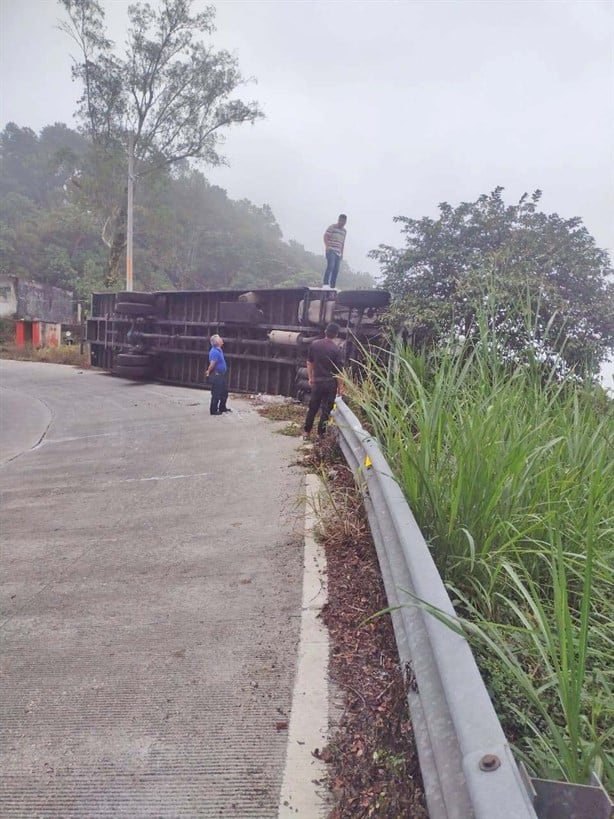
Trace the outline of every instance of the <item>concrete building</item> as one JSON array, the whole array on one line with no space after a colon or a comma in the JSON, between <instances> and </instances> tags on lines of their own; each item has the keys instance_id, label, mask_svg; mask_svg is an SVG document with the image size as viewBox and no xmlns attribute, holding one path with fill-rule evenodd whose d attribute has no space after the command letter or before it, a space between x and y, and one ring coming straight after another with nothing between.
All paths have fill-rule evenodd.
<instances>
[{"instance_id":1,"label":"concrete building","mask_svg":"<svg viewBox=\"0 0 614 819\"><path fill-rule=\"evenodd\" d=\"M34 346L58 346L61 341L61 325L74 323L74 298L73 293L51 285L28 281L20 278L0 275L0 318L11 318L15 320L15 342L19 347L30 343Z\"/></svg>"}]
</instances>

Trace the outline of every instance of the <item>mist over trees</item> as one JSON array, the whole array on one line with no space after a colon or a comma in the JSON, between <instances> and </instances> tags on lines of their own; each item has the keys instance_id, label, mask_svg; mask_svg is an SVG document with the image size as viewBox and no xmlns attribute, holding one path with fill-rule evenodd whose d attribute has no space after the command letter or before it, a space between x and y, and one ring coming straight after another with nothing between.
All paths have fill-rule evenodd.
<instances>
[{"instance_id":1,"label":"mist over trees","mask_svg":"<svg viewBox=\"0 0 614 819\"><path fill-rule=\"evenodd\" d=\"M325 260L294 241L285 242L270 206L230 200L224 190L209 183L199 168L226 162L219 150L228 127L257 121L262 115L256 102L245 102L236 95L243 82L235 56L211 46L215 12L213 6L192 14L192 0L164 0L154 8L144 2L130 5L125 51L120 55L105 31L104 11L98 0L58 0L66 15L60 26L78 48L72 72L82 91L76 114L79 131L57 122L38 133L10 122L0 135L0 271L75 290L83 303L93 290L122 289L125 273L128 154L133 153L135 186L133 251L135 287L145 289L188 289L289 287L320 284ZM367 288L375 286L370 274L353 274L343 263L344 287Z\"/></svg>"},{"instance_id":2,"label":"mist over trees","mask_svg":"<svg viewBox=\"0 0 614 819\"><path fill-rule=\"evenodd\" d=\"M199 289L308 286L320 284L325 260L294 241L283 242L281 230L269 206L231 200L223 189L210 184L202 174L184 162L141 178L135 203L135 233L134 238L135 288L142 289ZM39 134L10 122L0 134L0 271L74 290L85 305L91 291L121 288L122 283L108 280L108 249L100 238L108 213L97 197L101 190L98 161L92 158L90 139L60 123L43 128ZM373 287L373 279L367 274L353 274L346 265L343 271L345 287Z\"/></svg>"},{"instance_id":3,"label":"mist over trees","mask_svg":"<svg viewBox=\"0 0 614 819\"><path fill-rule=\"evenodd\" d=\"M505 205L503 189L499 187L473 202L465 202L455 207L445 202L439 205L439 218L413 219L401 216L394 220L400 224L406 245L402 249L383 244L369 255L380 263L383 284L395 297L390 318L394 327L405 327L419 346L462 338L478 340L480 329L477 317L486 314L491 327L506 339L506 357L520 362L527 354L550 364L558 362L562 371L574 368L595 374L600 364L614 349L614 283L608 254L599 248L579 218L563 219L557 214L545 214L538 209L541 193L525 194L516 205Z\"/></svg>"},{"instance_id":4,"label":"mist over trees","mask_svg":"<svg viewBox=\"0 0 614 819\"><path fill-rule=\"evenodd\" d=\"M188 160L210 166L220 165L224 160L219 151L224 131L234 125L254 122L263 116L256 101L245 102L234 94L244 84L236 58L223 50L215 50L209 42L214 31L215 9L210 6L198 13L192 13L192 0L164 0L154 8L146 2L128 5L128 24L123 54L118 52L115 44L106 34L104 9L97 0L58 0L66 15L60 26L78 48L72 71L73 78L82 88L76 114L82 132L89 137L97 172L92 178L94 187L90 192L107 213L103 239L110 249L107 279L112 283L120 280L126 237L126 187L128 155L133 156L133 177L138 181Z\"/></svg>"}]
</instances>

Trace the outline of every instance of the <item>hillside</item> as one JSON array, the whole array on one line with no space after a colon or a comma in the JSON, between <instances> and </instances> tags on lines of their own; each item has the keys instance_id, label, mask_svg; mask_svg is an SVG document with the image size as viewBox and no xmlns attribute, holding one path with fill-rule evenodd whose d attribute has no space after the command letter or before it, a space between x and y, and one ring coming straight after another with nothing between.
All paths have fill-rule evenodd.
<instances>
[{"instance_id":1,"label":"hillside","mask_svg":"<svg viewBox=\"0 0 614 819\"><path fill-rule=\"evenodd\" d=\"M97 159L86 138L60 122L42 129L38 135L29 128L9 123L0 136L0 273L16 275L74 290L84 304L93 290L118 289L123 283L110 272L109 256L123 254L123 247L111 249L105 241L115 223L121 224L125 215L112 207L126 180L116 169L122 165ZM222 188L210 184L202 173L185 164L171 171L141 171L135 187L134 224L134 289L210 289L288 287L320 284L325 259L292 240L286 241L269 205L259 206L247 200L233 201ZM355 273L344 263L342 273L344 288L371 288L375 283L368 273Z\"/></svg>"}]
</instances>

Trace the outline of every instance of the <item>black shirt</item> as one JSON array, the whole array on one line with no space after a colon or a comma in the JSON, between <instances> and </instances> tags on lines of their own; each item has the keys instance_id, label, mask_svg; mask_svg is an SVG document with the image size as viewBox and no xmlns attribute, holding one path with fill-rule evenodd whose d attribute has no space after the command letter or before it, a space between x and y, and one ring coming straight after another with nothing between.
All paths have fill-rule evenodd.
<instances>
[{"instance_id":1,"label":"black shirt","mask_svg":"<svg viewBox=\"0 0 614 819\"><path fill-rule=\"evenodd\" d=\"M344 360L342 351L332 339L326 337L321 339L317 339L311 343L308 351L307 360L313 364L313 378L317 382L329 381L342 371Z\"/></svg>"}]
</instances>

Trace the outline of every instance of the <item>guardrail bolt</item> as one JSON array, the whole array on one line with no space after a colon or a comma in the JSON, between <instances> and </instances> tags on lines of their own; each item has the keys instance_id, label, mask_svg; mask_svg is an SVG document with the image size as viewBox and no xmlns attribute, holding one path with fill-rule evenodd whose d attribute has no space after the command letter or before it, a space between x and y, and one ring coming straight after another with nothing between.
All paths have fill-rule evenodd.
<instances>
[{"instance_id":1,"label":"guardrail bolt","mask_svg":"<svg viewBox=\"0 0 614 819\"><path fill-rule=\"evenodd\" d=\"M499 768L501 764L499 757L493 754L486 754L480 759L479 766L482 771L486 772L490 772L495 770Z\"/></svg>"}]
</instances>

